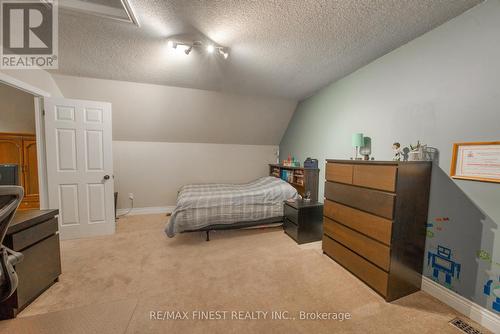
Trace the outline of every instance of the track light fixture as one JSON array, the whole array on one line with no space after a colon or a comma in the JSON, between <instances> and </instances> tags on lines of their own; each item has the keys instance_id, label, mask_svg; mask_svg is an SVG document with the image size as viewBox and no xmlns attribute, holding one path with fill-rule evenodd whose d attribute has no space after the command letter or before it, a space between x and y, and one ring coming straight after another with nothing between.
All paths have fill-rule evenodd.
<instances>
[{"instance_id":1,"label":"track light fixture","mask_svg":"<svg viewBox=\"0 0 500 334\"><path fill-rule=\"evenodd\" d=\"M225 59L228 59L229 55L228 48L222 46L218 46L213 44L208 44L204 45L201 41L193 41L192 43L176 42L178 41L169 40L167 44L169 48L177 49L179 45L183 47L183 52L188 56L194 48L200 48L205 50L209 54L217 54L221 56Z\"/></svg>"}]
</instances>

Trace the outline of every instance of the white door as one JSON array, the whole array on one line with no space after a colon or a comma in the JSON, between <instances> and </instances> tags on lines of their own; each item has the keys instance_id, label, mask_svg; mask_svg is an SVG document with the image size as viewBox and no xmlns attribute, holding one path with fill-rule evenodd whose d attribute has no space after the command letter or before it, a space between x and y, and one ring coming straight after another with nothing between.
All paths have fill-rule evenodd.
<instances>
[{"instance_id":1,"label":"white door","mask_svg":"<svg viewBox=\"0 0 500 334\"><path fill-rule=\"evenodd\" d=\"M115 232L113 182L111 103L53 98L44 98L44 116L46 143L47 172L49 207L60 209L59 222L61 239L68 239L107 234L111 234Z\"/></svg>"}]
</instances>

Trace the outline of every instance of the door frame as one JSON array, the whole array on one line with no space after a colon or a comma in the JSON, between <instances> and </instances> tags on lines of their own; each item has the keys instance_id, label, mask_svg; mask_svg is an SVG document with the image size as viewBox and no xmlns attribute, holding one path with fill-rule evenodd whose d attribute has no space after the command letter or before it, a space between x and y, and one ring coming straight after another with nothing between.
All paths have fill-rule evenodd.
<instances>
[{"instance_id":1,"label":"door frame","mask_svg":"<svg viewBox=\"0 0 500 334\"><path fill-rule=\"evenodd\" d=\"M34 97L35 124L37 155L39 190L40 209L48 209L48 189L46 164L45 141L44 127L43 108L43 97L51 97L51 94L39 88L24 82L6 74L0 72L0 83L2 83L21 90L33 95Z\"/></svg>"}]
</instances>

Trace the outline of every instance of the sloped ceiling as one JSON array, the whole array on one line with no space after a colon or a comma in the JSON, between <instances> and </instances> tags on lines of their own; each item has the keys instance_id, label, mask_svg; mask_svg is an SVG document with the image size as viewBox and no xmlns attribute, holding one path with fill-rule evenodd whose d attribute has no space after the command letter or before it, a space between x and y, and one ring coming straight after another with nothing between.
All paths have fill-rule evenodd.
<instances>
[{"instance_id":1,"label":"sloped ceiling","mask_svg":"<svg viewBox=\"0 0 500 334\"><path fill-rule=\"evenodd\" d=\"M176 142L269 145L278 145L296 107L296 101L288 99L251 96L221 92L139 83L59 75L52 75L65 98L82 99L111 102L113 119L113 139L124 141Z\"/></svg>"},{"instance_id":2,"label":"sloped ceiling","mask_svg":"<svg viewBox=\"0 0 500 334\"><path fill-rule=\"evenodd\" d=\"M235 0L231 1L215 0L130 0L141 24L140 28L133 25L97 17L61 11L59 23L60 68L56 73L70 75L139 82L294 99L303 99L327 84L344 76L471 8L482 0L395 0L389 1L363 0L357 1L337 0ZM204 36L219 44L231 48L229 60L212 57L201 52L194 52L189 56L172 52L167 47L167 38L178 35L194 39Z\"/></svg>"}]
</instances>

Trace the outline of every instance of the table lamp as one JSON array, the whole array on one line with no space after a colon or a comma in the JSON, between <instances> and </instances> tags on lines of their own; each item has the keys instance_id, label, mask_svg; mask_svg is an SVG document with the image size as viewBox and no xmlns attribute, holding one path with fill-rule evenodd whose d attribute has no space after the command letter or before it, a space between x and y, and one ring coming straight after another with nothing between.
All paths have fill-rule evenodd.
<instances>
[{"instance_id":1,"label":"table lamp","mask_svg":"<svg viewBox=\"0 0 500 334\"><path fill-rule=\"evenodd\" d=\"M356 133L352 135L352 147L356 148L355 149L355 160L358 160L358 149L364 145L364 138L362 133Z\"/></svg>"}]
</instances>

